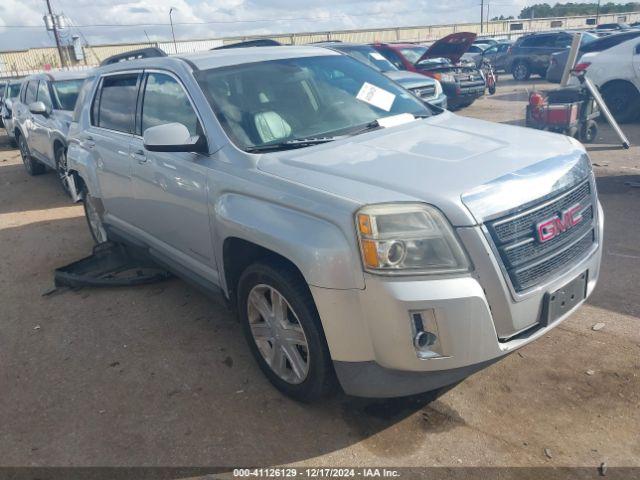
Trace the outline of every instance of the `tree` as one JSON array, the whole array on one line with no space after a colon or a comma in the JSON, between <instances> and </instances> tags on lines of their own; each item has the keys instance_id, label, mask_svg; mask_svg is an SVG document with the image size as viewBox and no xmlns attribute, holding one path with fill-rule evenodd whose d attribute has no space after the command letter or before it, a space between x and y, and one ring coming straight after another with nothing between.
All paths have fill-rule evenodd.
<instances>
[{"instance_id":1,"label":"tree","mask_svg":"<svg viewBox=\"0 0 640 480\"><path fill-rule=\"evenodd\" d=\"M565 16L574 16L595 15L598 9L597 3L577 3L569 2L564 4L556 3L553 7L546 3L536 4L523 8L517 18L523 19L556 17ZM629 2L625 4L618 4L609 2L600 6L600 14L640 11L640 2Z\"/></svg>"}]
</instances>

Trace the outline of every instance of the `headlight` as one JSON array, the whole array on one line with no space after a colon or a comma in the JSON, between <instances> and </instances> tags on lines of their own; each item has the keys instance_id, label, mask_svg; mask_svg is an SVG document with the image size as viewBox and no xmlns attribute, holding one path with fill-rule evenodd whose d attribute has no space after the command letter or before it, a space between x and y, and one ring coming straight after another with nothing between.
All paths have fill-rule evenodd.
<instances>
[{"instance_id":1,"label":"headlight","mask_svg":"<svg viewBox=\"0 0 640 480\"><path fill-rule=\"evenodd\" d=\"M439 79L441 82L454 83L455 83L455 77L451 74L450 74L445 73L441 74Z\"/></svg>"},{"instance_id":2,"label":"headlight","mask_svg":"<svg viewBox=\"0 0 640 480\"><path fill-rule=\"evenodd\" d=\"M440 82L436 80L434 80L435 82L435 96L440 96L443 92L442 86Z\"/></svg>"},{"instance_id":3,"label":"headlight","mask_svg":"<svg viewBox=\"0 0 640 480\"><path fill-rule=\"evenodd\" d=\"M439 211L432 207L422 204L383 204L364 207L356 213L356 223L363 262L366 270L372 273L413 275L418 274L429 274L467 272L470 267L469 262L449 223Z\"/></svg>"}]
</instances>

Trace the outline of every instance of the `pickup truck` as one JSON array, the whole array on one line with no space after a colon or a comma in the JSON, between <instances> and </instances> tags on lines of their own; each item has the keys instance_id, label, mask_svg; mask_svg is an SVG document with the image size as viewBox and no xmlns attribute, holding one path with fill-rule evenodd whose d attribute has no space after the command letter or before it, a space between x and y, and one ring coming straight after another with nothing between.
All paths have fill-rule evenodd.
<instances>
[{"instance_id":1,"label":"pickup truck","mask_svg":"<svg viewBox=\"0 0 640 480\"><path fill-rule=\"evenodd\" d=\"M466 118L429 106L381 73L348 56L321 47L279 46L217 50L198 54L155 57L116 62L99 67L82 89L69 131L68 168L95 240L131 243L180 276L212 292L221 292L236 311L250 350L265 375L282 392L305 402L324 397L338 385L348 394L371 397L405 396L449 386L550 332L581 305L597 285L602 248L603 216L588 155L580 143L566 136Z\"/></svg>"}]
</instances>

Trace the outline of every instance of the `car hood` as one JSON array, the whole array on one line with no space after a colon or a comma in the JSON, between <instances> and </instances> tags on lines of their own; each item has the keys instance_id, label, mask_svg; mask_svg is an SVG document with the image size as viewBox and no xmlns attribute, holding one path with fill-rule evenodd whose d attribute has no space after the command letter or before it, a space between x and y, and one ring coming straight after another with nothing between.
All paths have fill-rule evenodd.
<instances>
[{"instance_id":1,"label":"car hood","mask_svg":"<svg viewBox=\"0 0 640 480\"><path fill-rule=\"evenodd\" d=\"M414 72L402 71L388 71L383 73L389 78L395 81L407 89L411 89L424 87L434 85L436 81L433 79Z\"/></svg>"},{"instance_id":2,"label":"car hood","mask_svg":"<svg viewBox=\"0 0 640 480\"><path fill-rule=\"evenodd\" d=\"M496 180L555 157L579 159L584 156L584 148L577 142L562 135L461 117L446 111L438 115L390 128L382 129L308 148L265 154L258 160L257 166L261 171L351 200L360 205L365 204L404 201L420 201L435 205L443 211L455 226L475 225L492 213L504 211L540 197L540 192L553 192L561 182L556 177L547 175L528 186L490 206L495 212L490 212L482 202L482 195L497 191ZM471 198L466 207L462 200L463 196Z\"/></svg>"},{"instance_id":3,"label":"car hood","mask_svg":"<svg viewBox=\"0 0 640 480\"><path fill-rule=\"evenodd\" d=\"M417 64L427 59L440 57L447 58L453 63L457 63L465 52L469 49L472 44L476 39L477 35L471 32L460 32L448 35L432 44L428 49L416 63Z\"/></svg>"}]
</instances>

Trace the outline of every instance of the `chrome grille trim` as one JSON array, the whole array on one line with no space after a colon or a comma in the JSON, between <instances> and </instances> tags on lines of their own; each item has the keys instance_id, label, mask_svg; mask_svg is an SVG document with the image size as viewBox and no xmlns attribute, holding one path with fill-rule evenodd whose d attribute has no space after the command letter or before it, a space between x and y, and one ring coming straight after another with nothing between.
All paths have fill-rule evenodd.
<instances>
[{"instance_id":1,"label":"chrome grille trim","mask_svg":"<svg viewBox=\"0 0 640 480\"><path fill-rule=\"evenodd\" d=\"M507 214L484 223L482 227L508 284L516 300L525 296L531 291L557 276L574 264L578 259L585 258L597 248L598 237L597 220L597 199L595 193L595 183L591 175L577 184L550 198L544 198L541 202L516 213ZM558 214L575 203L580 203L583 221L564 233L544 243L538 241L536 235L536 226L538 222Z\"/></svg>"}]
</instances>

